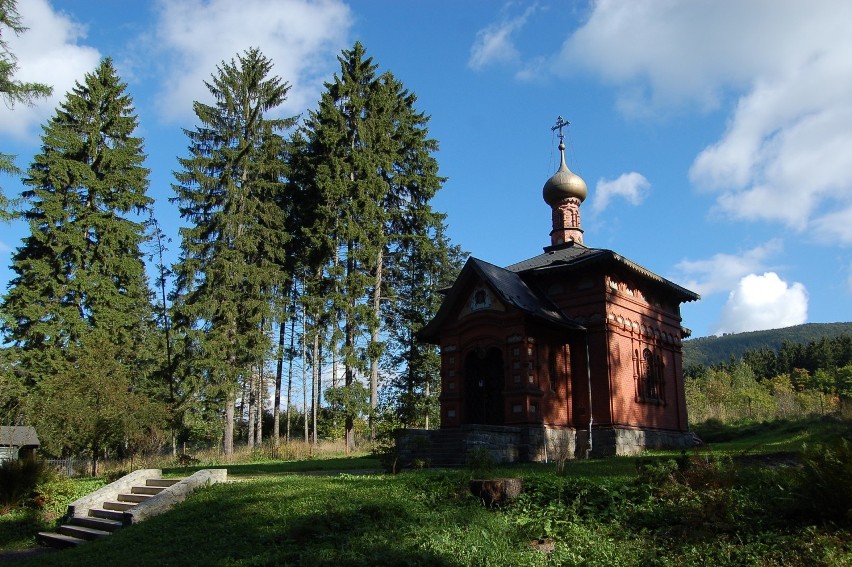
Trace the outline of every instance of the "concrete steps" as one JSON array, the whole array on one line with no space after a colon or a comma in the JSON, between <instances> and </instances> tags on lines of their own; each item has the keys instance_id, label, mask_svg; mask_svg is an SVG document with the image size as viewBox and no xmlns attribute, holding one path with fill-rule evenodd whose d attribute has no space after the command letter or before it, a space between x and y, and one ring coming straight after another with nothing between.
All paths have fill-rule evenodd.
<instances>
[{"instance_id":1,"label":"concrete steps","mask_svg":"<svg viewBox=\"0 0 852 567\"><path fill-rule=\"evenodd\" d=\"M60 526L56 532L40 532L37 537L41 543L50 547L61 548L72 547L107 536L126 525L126 517L125 512L155 497L166 489L180 482L183 479L168 479L157 478L145 480L145 485L131 487L128 493L118 493L115 499L104 500L99 508L89 508L86 516L80 516L70 515L67 523Z\"/></svg>"}]
</instances>

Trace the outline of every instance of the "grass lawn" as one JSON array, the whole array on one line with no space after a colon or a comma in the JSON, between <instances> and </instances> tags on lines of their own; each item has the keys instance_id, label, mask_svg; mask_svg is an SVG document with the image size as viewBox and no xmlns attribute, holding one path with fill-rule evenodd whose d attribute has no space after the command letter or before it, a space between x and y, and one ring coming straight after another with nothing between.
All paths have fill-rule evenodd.
<instances>
[{"instance_id":1,"label":"grass lawn","mask_svg":"<svg viewBox=\"0 0 852 567\"><path fill-rule=\"evenodd\" d=\"M295 461L274 461L255 463L235 463L219 465L195 465L187 467L178 466L163 469L163 476L174 477L187 476L199 470L210 468L227 468L229 478L235 477L239 478L298 473L334 473L344 471L381 471L381 465L378 458L365 455L360 456L328 458L324 459L310 459Z\"/></svg>"},{"instance_id":2,"label":"grass lawn","mask_svg":"<svg viewBox=\"0 0 852 567\"><path fill-rule=\"evenodd\" d=\"M344 473L342 469L363 471L378 468L370 457L331 460L319 469L312 462L229 465L229 477L240 481L201 489L171 511L94 543L17 562L16 565L336 565L626 565L852 565L851 518L801 504L822 497L826 507L849 495L849 454L838 469L831 459L826 460L827 493L804 493L798 470L789 467L739 466L728 459L682 458L682 454L662 452L637 458L626 457L568 462L563 474L556 474L554 465L530 464L495 469L494 474L522 478L526 489L517 501L501 508L487 508L466 489L471 473L465 469L408 471L398 475ZM770 453L800 443L801 431L791 426L753 431L755 438L767 439ZM837 430L815 424L807 437L837 438ZM719 453L743 451L732 439L719 442ZM327 474L302 474L320 469Z\"/></svg>"}]
</instances>

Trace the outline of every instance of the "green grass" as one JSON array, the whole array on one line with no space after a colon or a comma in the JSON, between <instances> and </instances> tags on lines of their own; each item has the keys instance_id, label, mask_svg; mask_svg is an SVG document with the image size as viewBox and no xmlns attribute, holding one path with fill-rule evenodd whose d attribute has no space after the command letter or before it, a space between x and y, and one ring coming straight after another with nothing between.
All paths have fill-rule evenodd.
<instances>
[{"instance_id":1,"label":"green grass","mask_svg":"<svg viewBox=\"0 0 852 567\"><path fill-rule=\"evenodd\" d=\"M839 437L852 438L852 422L829 417L793 421L781 420L770 422L743 424L706 423L693 427L696 434L715 451L732 454L744 452L753 453L796 452L802 450L804 446Z\"/></svg>"},{"instance_id":2,"label":"green grass","mask_svg":"<svg viewBox=\"0 0 852 567\"><path fill-rule=\"evenodd\" d=\"M342 457L322 459L309 459L297 461L274 461L251 463L239 463L216 465L195 465L187 467L170 467L162 469L164 476L184 476L208 468L227 468L229 477L250 477L299 473L328 473L357 470L362 471L378 471L382 468L378 459L370 456L357 456L355 457Z\"/></svg>"},{"instance_id":3,"label":"green grass","mask_svg":"<svg viewBox=\"0 0 852 567\"><path fill-rule=\"evenodd\" d=\"M35 533L49 528L54 524L36 509L23 507L10 510L0 516L0 550L6 551L29 548L36 545Z\"/></svg>"},{"instance_id":4,"label":"green grass","mask_svg":"<svg viewBox=\"0 0 852 567\"><path fill-rule=\"evenodd\" d=\"M683 458L679 452L659 452L637 458L625 457L567 462L564 474L555 474L555 464L526 464L496 469L495 473L524 479L525 491L515 503L501 508L487 509L466 490L471 470L412 470L399 475L340 473L343 469L363 471L379 468L370 457L228 465L229 477L240 481L201 489L171 511L79 548L20 561L17 565L69 565L108 564L157 565L587 565L639 566L652 565L852 565L851 517L820 517L820 506L802 507L801 474L788 467L739 466L729 459ZM767 452L801 443L802 429L794 424L778 424L772 427L744 428L751 438L719 440L720 452L740 450L735 443L763 441ZM848 487L849 450L844 465L833 468L832 477L821 480L828 492L808 492L808 497L837 498ZM843 438L849 430L819 423L806 428L808 441ZM11 550L6 541L0 516L0 547Z\"/></svg>"}]
</instances>

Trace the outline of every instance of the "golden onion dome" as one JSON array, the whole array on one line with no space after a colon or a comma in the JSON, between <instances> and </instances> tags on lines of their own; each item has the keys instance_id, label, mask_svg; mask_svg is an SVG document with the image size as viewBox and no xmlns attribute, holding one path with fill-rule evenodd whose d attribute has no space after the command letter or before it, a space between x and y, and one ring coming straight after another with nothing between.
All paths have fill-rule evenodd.
<instances>
[{"instance_id":1,"label":"golden onion dome","mask_svg":"<svg viewBox=\"0 0 852 567\"><path fill-rule=\"evenodd\" d=\"M546 182L543 188L543 198L548 205L553 206L566 199L573 197L578 199L582 202L587 198L587 186L584 180L569 169L566 164L564 151L565 147L564 143L560 142L559 147L561 158L561 163L559 168L555 174Z\"/></svg>"}]
</instances>

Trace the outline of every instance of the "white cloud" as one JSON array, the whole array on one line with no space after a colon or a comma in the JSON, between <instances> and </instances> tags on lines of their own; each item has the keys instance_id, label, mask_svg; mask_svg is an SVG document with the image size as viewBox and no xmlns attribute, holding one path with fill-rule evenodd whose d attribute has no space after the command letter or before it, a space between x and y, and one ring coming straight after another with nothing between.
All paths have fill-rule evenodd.
<instances>
[{"instance_id":1,"label":"white cloud","mask_svg":"<svg viewBox=\"0 0 852 567\"><path fill-rule=\"evenodd\" d=\"M292 114L300 112L314 104L325 80L329 79L340 50L352 46L345 43L352 18L349 7L339 0L244 0L237 2L230 0L160 0L156 37L157 45L167 53L161 83L160 110L167 119L177 119L192 116L192 101L210 101L210 93L204 84L216 71L216 66L253 47L259 48L275 65L272 72L292 86L281 112Z\"/></svg>"},{"instance_id":2,"label":"white cloud","mask_svg":"<svg viewBox=\"0 0 852 567\"><path fill-rule=\"evenodd\" d=\"M101 58L100 53L94 48L77 44L87 36L85 28L65 14L54 11L46 0L28 0L17 5L22 24L29 29L19 36L12 34L7 37L10 50L17 56L19 68L15 75L15 79L25 82L39 82L54 86L53 95L47 99L41 99L32 107L18 104L11 110L6 104L0 104L0 132L22 140L32 137L36 127L46 121L59 103L77 82L82 82L85 74L94 70Z\"/></svg>"},{"instance_id":3,"label":"white cloud","mask_svg":"<svg viewBox=\"0 0 852 567\"><path fill-rule=\"evenodd\" d=\"M651 186L649 181L642 175L636 172L632 172L623 174L615 180L610 181L603 179L598 181L591 206L593 211L599 212L605 209L614 198L621 197L634 206L640 204L647 196Z\"/></svg>"},{"instance_id":4,"label":"white cloud","mask_svg":"<svg viewBox=\"0 0 852 567\"><path fill-rule=\"evenodd\" d=\"M814 228L813 236L829 243L852 244L852 224L835 221L852 217L852 168L848 168L848 156L852 154L852 38L847 25L852 19L852 3L818 0L805 3L794 0L751 0L747 2L631 0L598 0L585 24L568 38L553 63L556 73L567 74L579 69L594 73L621 89L619 107L627 113L651 113L694 104L704 109L717 108L731 96L736 102L724 134L696 157L690 173L693 184L718 194L716 210L734 219L774 221L801 232Z\"/></svg>"},{"instance_id":5,"label":"white cloud","mask_svg":"<svg viewBox=\"0 0 852 567\"><path fill-rule=\"evenodd\" d=\"M468 66L475 70L479 70L489 65L497 63L510 63L517 62L520 57L514 42L514 37L526 24L530 16L538 9L537 4L529 7L519 16L512 18L503 18L500 22L494 23L477 32L468 62ZM511 4L504 6L504 14Z\"/></svg>"},{"instance_id":6,"label":"white cloud","mask_svg":"<svg viewBox=\"0 0 852 567\"><path fill-rule=\"evenodd\" d=\"M716 334L772 329L801 324L807 322L808 296L805 287L800 283L787 284L775 272L768 272L761 275L751 274L741 279L737 287L731 292L723 309L721 318Z\"/></svg>"},{"instance_id":7,"label":"white cloud","mask_svg":"<svg viewBox=\"0 0 852 567\"><path fill-rule=\"evenodd\" d=\"M716 293L732 290L744 276L767 269L767 259L783 251L783 243L776 238L764 244L738 254L717 254L708 259L700 260L684 260L676 265L673 280L682 282L684 286L704 296Z\"/></svg>"}]
</instances>

